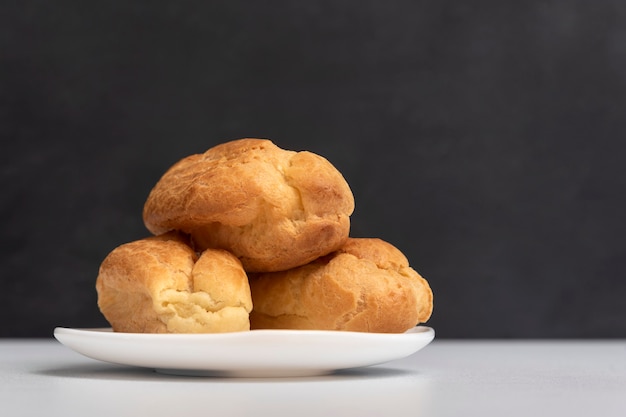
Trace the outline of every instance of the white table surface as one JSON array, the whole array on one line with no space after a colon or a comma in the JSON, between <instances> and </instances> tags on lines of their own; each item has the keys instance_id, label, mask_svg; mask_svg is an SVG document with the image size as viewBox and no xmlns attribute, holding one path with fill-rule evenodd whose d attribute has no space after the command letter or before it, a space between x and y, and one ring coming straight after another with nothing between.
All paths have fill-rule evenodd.
<instances>
[{"instance_id":1,"label":"white table surface","mask_svg":"<svg viewBox=\"0 0 626 417\"><path fill-rule=\"evenodd\" d=\"M626 340L600 341L456 341L438 340L408 358L372 367L340 372L329 376L300 378L247 379L169 376L150 370L126 367L99 362L79 355L54 340L24 340L0 339L0 408L5 416L116 416L179 416L183 417L200 416L360 416L508 416L575 416L626 417Z\"/></svg>"}]
</instances>

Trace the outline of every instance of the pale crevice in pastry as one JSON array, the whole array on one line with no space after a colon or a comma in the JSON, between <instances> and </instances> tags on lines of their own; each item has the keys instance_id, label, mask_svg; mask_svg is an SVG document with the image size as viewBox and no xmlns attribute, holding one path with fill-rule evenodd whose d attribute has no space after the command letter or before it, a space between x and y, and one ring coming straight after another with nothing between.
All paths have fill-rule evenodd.
<instances>
[{"instance_id":1,"label":"pale crevice in pastry","mask_svg":"<svg viewBox=\"0 0 626 417\"><path fill-rule=\"evenodd\" d=\"M348 323L361 314L367 309L367 302L363 293L361 293L356 303L356 307L352 310L345 314L337 323L337 328L341 330L345 328Z\"/></svg>"}]
</instances>

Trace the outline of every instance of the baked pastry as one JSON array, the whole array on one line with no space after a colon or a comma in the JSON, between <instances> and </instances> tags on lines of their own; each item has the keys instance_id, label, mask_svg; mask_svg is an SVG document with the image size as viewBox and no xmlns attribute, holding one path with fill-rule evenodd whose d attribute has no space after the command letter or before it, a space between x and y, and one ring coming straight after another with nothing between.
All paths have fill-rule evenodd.
<instances>
[{"instance_id":1,"label":"baked pastry","mask_svg":"<svg viewBox=\"0 0 626 417\"><path fill-rule=\"evenodd\" d=\"M262 139L240 139L215 146L204 153L189 156L176 163L164 174L151 191L144 205L143 217L146 227L155 235L174 230L189 234L196 249L221 248L236 254L247 272L262 272L284 270L305 264L342 246L349 236L350 218L354 208L354 197L342 174L323 157L307 151L298 152L281 149L270 141Z\"/></svg>"},{"instance_id":2,"label":"baked pastry","mask_svg":"<svg viewBox=\"0 0 626 417\"><path fill-rule=\"evenodd\" d=\"M394 333L400 333L428 320L433 309L433 295L428 282L409 266L407 258L395 247L381 239L350 238L341 249L306 265L286 271L270 273L253 274L249 276L254 308L250 315L251 329L307 329Z\"/></svg>"},{"instance_id":3,"label":"baked pastry","mask_svg":"<svg viewBox=\"0 0 626 417\"><path fill-rule=\"evenodd\" d=\"M219 333L249 330L249 312L253 309L247 276L238 259L227 251L211 248L198 255L187 243L184 237L174 233L142 239L121 245L113 250L102 262L96 282L99 309L116 332L153 333Z\"/></svg>"}]
</instances>

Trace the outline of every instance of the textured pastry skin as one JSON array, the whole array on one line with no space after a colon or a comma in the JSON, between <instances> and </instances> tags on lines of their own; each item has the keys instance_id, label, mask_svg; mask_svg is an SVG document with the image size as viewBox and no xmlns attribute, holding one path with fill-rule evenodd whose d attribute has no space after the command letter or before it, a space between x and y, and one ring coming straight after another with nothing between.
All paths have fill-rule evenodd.
<instances>
[{"instance_id":1,"label":"textured pastry skin","mask_svg":"<svg viewBox=\"0 0 626 417\"><path fill-rule=\"evenodd\" d=\"M249 312L253 309L247 275L238 259L227 251L216 249L206 250L198 256L182 236L173 233L134 241L115 248L102 262L96 282L99 309L116 332L151 333L219 333L249 330Z\"/></svg>"},{"instance_id":2,"label":"textured pastry skin","mask_svg":"<svg viewBox=\"0 0 626 417\"><path fill-rule=\"evenodd\" d=\"M240 139L215 146L204 153L186 157L175 164L164 174L151 191L144 206L143 217L146 226L154 235L176 230L190 235L196 249L221 248L236 254L247 272L261 272L285 270L308 263L341 247L349 237L350 217L354 209L353 194L341 173L323 157L307 151L297 152L281 149L266 139Z\"/></svg>"},{"instance_id":3,"label":"textured pastry skin","mask_svg":"<svg viewBox=\"0 0 626 417\"><path fill-rule=\"evenodd\" d=\"M387 333L400 333L428 320L433 310L433 295L428 282L409 266L408 260L397 248L381 239L350 238L341 249L306 265L286 271L250 275L250 283L254 308L250 317L252 329L305 329L336 330Z\"/></svg>"}]
</instances>

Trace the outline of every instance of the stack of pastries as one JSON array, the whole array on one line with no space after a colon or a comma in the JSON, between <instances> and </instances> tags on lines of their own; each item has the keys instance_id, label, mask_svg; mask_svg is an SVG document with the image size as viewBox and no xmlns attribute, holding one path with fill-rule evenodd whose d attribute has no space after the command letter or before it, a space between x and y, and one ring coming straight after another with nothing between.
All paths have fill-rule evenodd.
<instances>
[{"instance_id":1,"label":"stack of pastries","mask_svg":"<svg viewBox=\"0 0 626 417\"><path fill-rule=\"evenodd\" d=\"M266 139L240 139L218 145L203 153L183 158L166 171L150 192L143 209L143 220L151 236L118 246L102 262L96 282L99 309L115 331L138 333L220 333L264 329L336 330L387 333L400 333L428 320L433 309L433 296L429 283L414 270L400 250L382 239L350 237L350 217L354 209L354 197L343 175L323 157L307 151L298 152L282 149Z\"/></svg>"}]
</instances>

